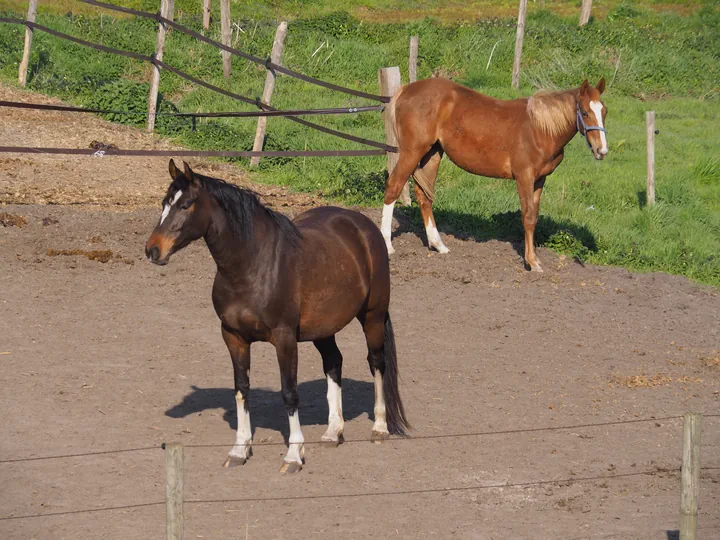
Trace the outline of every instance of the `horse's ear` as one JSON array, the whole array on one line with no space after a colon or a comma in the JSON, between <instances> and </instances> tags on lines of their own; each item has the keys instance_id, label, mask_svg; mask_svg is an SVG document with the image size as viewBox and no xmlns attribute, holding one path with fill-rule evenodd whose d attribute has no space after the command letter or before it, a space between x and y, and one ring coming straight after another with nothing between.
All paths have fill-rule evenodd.
<instances>
[{"instance_id":1,"label":"horse's ear","mask_svg":"<svg viewBox=\"0 0 720 540\"><path fill-rule=\"evenodd\" d=\"M192 170L187 162L183 161L185 177L187 178L191 185L198 186L199 186L199 180Z\"/></svg>"},{"instance_id":2,"label":"horse's ear","mask_svg":"<svg viewBox=\"0 0 720 540\"><path fill-rule=\"evenodd\" d=\"M585 79L581 85L580 88L580 95L582 95L586 94L588 90L589 84L587 79Z\"/></svg>"},{"instance_id":3,"label":"horse's ear","mask_svg":"<svg viewBox=\"0 0 720 540\"><path fill-rule=\"evenodd\" d=\"M596 88L601 95L604 91L606 86L604 77L602 78L601 78L596 87Z\"/></svg>"},{"instance_id":4,"label":"horse's ear","mask_svg":"<svg viewBox=\"0 0 720 540\"><path fill-rule=\"evenodd\" d=\"M170 159L169 166L169 173L173 180L179 182L183 180L184 180L184 178L183 174L176 166L173 159Z\"/></svg>"}]
</instances>

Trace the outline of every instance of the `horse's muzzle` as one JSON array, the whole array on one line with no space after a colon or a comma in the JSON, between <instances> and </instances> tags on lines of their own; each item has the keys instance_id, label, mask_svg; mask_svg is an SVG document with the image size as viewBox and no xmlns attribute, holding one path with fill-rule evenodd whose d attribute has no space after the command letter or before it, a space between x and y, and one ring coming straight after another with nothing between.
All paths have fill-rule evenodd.
<instances>
[{"instance_id":1,"label":"horse's muzzle","mask_svg":"<svg viewBox=\"0 0 720 540\"><path fill-rule=\"evenodd\" d=\"M608 152L606 151L608 150L597 150L593 149L593 154L596 160L603 160L606 156Z\"/></svg>"},{"instance_id":2,"label":"horse's muzzle","mask_svg":"<svg viewBox=\"0 0 720 540\"><path fill-rule=\"evenodd\" d=\"M161 265L165 265L168 263L169 257L161 258L160 250L156 245L150 248L146 248L146 256L149 261L154 264Z\"/></svg>"}]
</instances>

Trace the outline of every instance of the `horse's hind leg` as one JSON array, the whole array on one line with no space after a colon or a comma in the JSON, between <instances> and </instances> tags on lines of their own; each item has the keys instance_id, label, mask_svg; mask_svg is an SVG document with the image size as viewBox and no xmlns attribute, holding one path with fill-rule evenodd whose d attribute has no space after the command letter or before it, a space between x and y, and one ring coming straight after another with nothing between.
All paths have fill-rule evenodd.
<instances>
[{"instance_id":1,"label":"horse's hind leg","mask_svg":"<svg viewBox=\"0 0 720 540\"><path fill-rule=\"evenodd\" d=\"M237 413L237 424L236 441L224 464L225 467L232 467L244 464L252 453L252 435L249 411L249 380L250 358L250 344L222 326L222 335L230 353L233 364Z\"/></svg>"},{"instance_id":2,"label":"horse's hind leg","mask_svg":"<svg viewBox=\"0 0 720 540\"><path fill-rule=\"evenodd\" d=\"M321 440L335 446L340 445L343 441L344 420L342 412L342 396L341 383L342 363L343 359L341 353L336 344L335 335L331 337L313 342L315 346L322 356L324 372L327 380L327 396L329 412L328 424L328 428L321 438Z\"/></svg>"},{"instance_id":3,"label":"horse's hind leg","mask_svg":"<svg viewBox=\"0 0 720 540\"><path fill-rule=\"evenodd\" d=\"M448 253L449 251L442 241L437 229L432 210L432 201L426 196L423 186L430 190L433 194L439 166L443 155L443 151L437 143L423 158L420 163L414 174L415 178L414 188L416 196L420 209L427 236L428 246L435 249L440 253Z\"/></svg>"},{"instance_id":4,"label":"horse's hind leg","mask_svg":"<svg viewBox=\"0 0 720 540\"><path fill-rule=\"evenodd\" d=\"M414 171L422 158L428 151L428 147L420 148L403 148L400 152L399 160L389 177L386 184L381 229L387 248L389 254L394 253L391 240L393 211L395 203L409 179L410 176Z\"/></svg>"}]
</instances>

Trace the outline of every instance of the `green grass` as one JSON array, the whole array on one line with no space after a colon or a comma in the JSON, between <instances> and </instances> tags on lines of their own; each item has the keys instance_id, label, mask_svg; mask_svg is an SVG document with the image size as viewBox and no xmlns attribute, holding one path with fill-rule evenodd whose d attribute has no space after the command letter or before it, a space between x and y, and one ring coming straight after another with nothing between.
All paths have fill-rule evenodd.
<instances>
[{"instance_id":1,"label":"green grass","mask_svg":"<svg viewBox=\"0 0 720 540\"><path fill-rule=\"evenodd\" d=\"M377 92L377 69L398 64L406 81L408 36L420 35L419 78L440 73L500 99L529 95L538 87L576 87L584 78L606 77L610 154L604 162L596 162L579 137L568 146L565 161L547 181L537 235L539 243L591 262L681 274L720 287L720 136L716 127L720 114L720 12L713 2L607 2L589 26L577 29L578 2L546 2L554 11L539 9L544 2L532 2L527 24L520 91L509 89L515 29L511 18L472 20L461 13L460 21L444 24L422 16L439 8L440 1L405 2L402 9L382 18L398 22L372 23L387 3L376 2L375 10L361 10L352 3L281 1L270 4L233 2L233 15L242 30L233 35L237 47L264 58L271 48L277 16L302 16L290 22L283 63L303 73L364 91ZM87 49L35 32L29 88L79 104L143 112L146 106L149 66ZM471 176L446 161L441 167L435 210L440 228L484 239L522 239L518 200L513 182ZM385 158L264 158L253 180L321 193L349 204L381 205ZM41 12L38 21L58 30L112 46L148 54L154 50L155 30L151 21L92 15L64 15L68 1ZM265 69L234 58L232 79L224 81L219 51L171 31L164 61L214 84L253 97L262 94ZM194 133L187 122L163 118L157 130L191 148L251 150L255 121L215 119L200 122ZM185 82L166 72L161 78L162 110L202 111L249 110L247 106ZM314 108L358 105L363 101L280 76L272 104L281 108ZM270 119L266 149L358 149L358 145L315 132L283 119ZM645 152L644 112L657 110L657 205L650 210L644 206ZM368 139L383 140L383 128L378 113L309 119ZM22 47L23 29L0 24L0 79L14 83ZM177 0L176 7L182 22L199 29L199 1ZM494 0L483 7L503 16L516 2ZM157 2L131 0L120 3L154 11ZM420 224L417 208L406 211ZM210 33L219 40L216 24ZM497 43L489 68L488 56Z\"/></svg>"}]
</instances>

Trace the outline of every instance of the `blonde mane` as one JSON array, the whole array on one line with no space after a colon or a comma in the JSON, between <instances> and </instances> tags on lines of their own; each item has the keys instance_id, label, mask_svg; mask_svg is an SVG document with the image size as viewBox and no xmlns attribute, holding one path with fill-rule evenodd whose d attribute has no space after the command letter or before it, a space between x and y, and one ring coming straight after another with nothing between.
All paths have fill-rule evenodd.
<instances>
[{"instance_id":1,"label":"blonde mane","mask_svg":"<svg viewBox=\"0 0 720 540\"><path fill-rule=\"evenodd\" d=\"M527 111L534 124L542 131L553 136L559 135L567 131L570 124L575 121L575 99L572 91L540 91L535 94L528 100L527 107Z\"/></svg>"}]
</instances>

